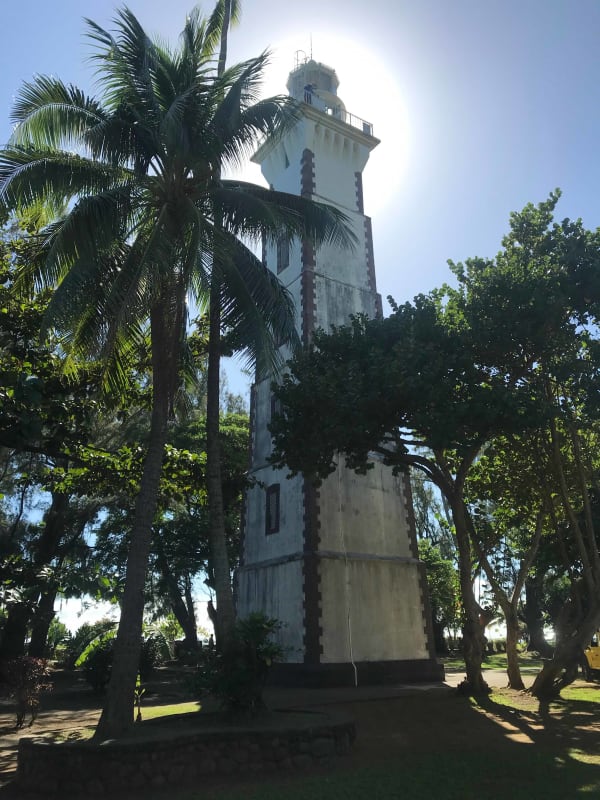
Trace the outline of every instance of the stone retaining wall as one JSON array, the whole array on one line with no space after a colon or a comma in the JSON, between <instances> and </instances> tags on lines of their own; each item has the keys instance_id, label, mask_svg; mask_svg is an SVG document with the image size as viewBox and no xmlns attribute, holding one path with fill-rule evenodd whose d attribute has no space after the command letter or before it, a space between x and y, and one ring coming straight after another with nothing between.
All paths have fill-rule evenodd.
<instances>
[{"instance_id":1,"label":"stone retaining wall","mask_svg":"<svg viewBox=\"0 0 600 800\"><path fill-rule=\"evenodd\" d=\"M163 738L140 741L111 741L100 744L90 743L54 743L23 737L19 742L17 784L22 790L67 797L107 794L127 788L139 790L189 784L211 775L236 773L240 774L274 770L304 769L314 764L322 764L348 752L355 738L355 723L347 718L313 714L314 720L297 725L291 724L283 729L262 730L255 727L203 730L192 730L183 734L174 729L172 735L166 734Z\"/></svg>"}]
</instances>

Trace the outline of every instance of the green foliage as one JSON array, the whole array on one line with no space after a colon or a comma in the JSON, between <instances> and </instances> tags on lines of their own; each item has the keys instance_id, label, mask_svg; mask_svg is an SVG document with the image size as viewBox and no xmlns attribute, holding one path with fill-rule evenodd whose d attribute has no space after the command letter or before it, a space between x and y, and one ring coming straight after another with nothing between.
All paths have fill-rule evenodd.
<instances>
[{"instance_id":1,"label":"green foliage","mask_svg":"<svg viewBox=\"0 0 600 800\"><path fill-rule=\"evenodd\" d=\"M90 641L81 653L75 663L75 667L82 668L86 680L96 693L103 693L109 681L112 668L114 646L116 635L116 629L113 622L111 629L98 635ZM140 652L139 669L139 675L142 681L147 680L157 666L170 658L170 653L167 641L161 632L155 630L142 640Z\"/></svg>"},{"instance_id":2,"label":"green foliage","mask_svg":"<svg viewBox=\"0 0 600 800\"><path fill-rule=\"evenodd\" d=\"M156 627L169 645L174 642L174 641L183 637L183 630L172 611L156 622Z\"/></svg>"},{"instance_id":3,"label":"green foliage","mask_svg":"<svg viewBox=\"0 0 600 800\"><path fill-rule=\"evenodd\" d=\"M268 672L272 664L284 657L284 649L272 640L281 626L279 621L266 617L263 613L256 612L236 622L233 639L228 649L224 653L204 648L202 652L202 659L192 682L192 689L200 699L208 694L218 698L225 709L236 714L254 714L264 708L262 695Z\"/></svg>"},{"instance_id":4,"label":"green foliage","mask_svg":"<svg viewBox=\"0 0 600 800\"><path fill-rule=\"evenodd\" d=\"M93 366L82 369L77 381L70 380L63 374L64 358L56 341L42 342L39 333L42 321L51 296L48 291L38 293L29 299L15 297L14 282L24 259L31 256L33 242L22 237L10 240L0 239L0 445L22 452L40 452L53 456L61 455L87 441L90 431L91 417L95 410L95 397L97 382Z\"/></svg>"},{"instance_id":5,"label":"green foliage","mask_svg":"<svg viewBox=\"0 0 600 800\"><path fill-rule=\"evenodd\" d=\"M65 651L65 666L70 669L74 668L77 662L88 647L92 642L110 631L114 631L116 623L112 620L108 619L102 619L92 623L85 623L68 639Z\"/></svg>"},{"instance_id":6,"label":"green foliage","mask_svg":"<svg viewBox=\"0 0 600 800\"><path fill-rule=\"evenodd\" d=\"M427 539L420 539L419 544L419 559L425 563L427 574L427 582L433 619L442 629L453 628L459 624L460 618L460 590L457 572L452 561L443 557L438 547L434 546Z\"/></svg>"},{"instance_id":7,"label":"green foliage","mask_svg":"<svg viewBox=\"0 0 600 800\"><path fill-rule=\"evenodd\" d=\"M19 730L24 724L26 714L30 712L30 727L35 721L39 707L39 696L42 691L50 689L51 685L48 680L50 673L46 660L25 656L11 660L2 665L2 675L8 687L9 694L15 701L16 726Z\"/></svg>"},{"instance_id":8,"label":"green foliage","mask_svg":"<svg viewBox=\"0 0 600 800\"><path fill-rule=\"evenodd\" d=\"M113 629L97 637L86 646L74 665L83 669L84 677L94 691L99 694L104 691L109 681L112 668L114 645L116 631Z\"/></svg>"},{"instance_id":9,"label":"green foliage","mask_svg":"<svg viewBox=\"0 0 600 800\"><path fill-rule=\"evenodd\" d=\"M56 617L54 617L51 622L49 627L47 641L48 658L54 658L58 647L69 640L70 636L67 626Z\"/></svg>"},{"instance_id":10,"label":"green foliage","mask_svg":"<svg viewBox=\"0 0 600 800\"><path fill-rule=\"evenodd\" d=\"M143 640L140 655L139 673L143 681L147 680L157 666L170 659L170 651L168 642L163 633L160 631L155 630Z\"/></svg>"},{"instance_id":11,"label":"green foliage","mask_svg":"<svg viewBox=\"0 0 600 800\"><path fill-rule=\"evenodd\" d=\"M178 605L179 618L190 610L185 594L199 574L212 586L214 573L209 544L209 518L207 498L205 460L206 446L206 419L203 413L194 409L187 418L173 424L170 431L172 443L164 467L159 501L161 508L153 523L150 565L146 587L147 602L153 606L155 616L161 616ZM221 468L227 551L232 570L238 564L240 546L240 520L244 491L247 485L247 464L249 420L245 414L225 414L220 421ZM108 480L114 487L115 501L107 504L108 512L94 531L96 535L94 557L100 570L105 574L111 569L123 576L133 518L133 496L124 496L126 484L116 471ZM179 634L166 637L171 641L185 634L180 628ZM117 594L122 590L122 582L116 585ZM195 621L190 620L190 627L195 627Z\"/></svg>"}]
</instances>

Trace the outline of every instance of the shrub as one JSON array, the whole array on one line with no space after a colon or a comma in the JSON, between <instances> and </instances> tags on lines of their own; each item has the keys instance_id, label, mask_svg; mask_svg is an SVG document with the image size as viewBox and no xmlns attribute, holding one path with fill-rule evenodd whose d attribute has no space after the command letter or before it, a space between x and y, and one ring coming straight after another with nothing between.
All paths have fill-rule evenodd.
<instances>
[{"instance_id":1,"label":"shrub","mask_svg":"<svg viewBox=\"0 0 600 800\"><path fill-rule=\"evenodd\" d=\"M102 693L108 684L112 668L114 639L117 633L113 630L96 637L85 649L75 663L75 667L82 667L85 679L96 693Z\"/></svg>"},{"instance_id":2,"label":"shrub","mask_svg":"<svg viewBox=\"0 0 600 800\"><path fill-rule=\"evenodd\" d=\"M67 626L54 617L51 622L49 627L45 655L49 658L55 658L57 654L57 650L61 645L69 640L70 636Z\"/></svg>"},{"instance_id":3,"label":"shrub","mask_svg":"<svg viewBox=\"0 0 600 800\"><path fill-rule=\"evenodd\" d=\"M163 618L159 620L156 626L157 628L163 635L171 647L176 640L183 638L183 630L172 611Z\"/></svg>"},{"instance_id":4,"label":"shrub","mask_svg":"<svg viewBox=\"0 0 600 800\"><path fill-rule=\"evenodd\" d=\"M2 670L8 687L9 694L15 701L16 724L17 730L23 726L26 714L30 713L30 727L35 722L39 709L39 696L42 690L51 689L51 684L47 681L50 675L47 660L26 656L22 656L5 663Z\"/></svg>"},{"instance_id":5,"label":"shrub","mask_svg":"<svg viewBox=\"0 0 600 800\"><path fill-rule=\"evenodd\" d=\"M110 630L91 641L75 662L75 666L83 669L84 677L96 693L103 693L110 679L113 659L114 642L116 635L116 630ZM142 681L147 680L155 667L169 658L169 652L168 645L163 635L159 632L155 632L142 641L140 655L139 672Z\"/></svg>"},{"instance_id":6,"label":"shrub","mask_svg":"<svg viewBox=\"0 0 600 800\"><path fill-rule=\"evenodd\" d=\"M147 680L150 676L157 665L161 664L170 659L170 652L169 645L164 635L161 631L154 631L143 640L140 655L139 671L142 680Z\"/></svg>"},{"instance_id":7,"label":"shrub","mask_svg":"<svg viewBox=\"0 0 600 800\"><path fill-rule=\"evenodd\" d=\"M64 663L66 668L73 669L87 647L96 639L103 634L115 630L116 624L113 620L107 619L102 619L94 623L85 623L77 630L75 634L68 639L65 646Z\"/></svg>"},{"instance_id":8,"label":"shrub","mask_svg":"<svg viewBox=\"0 0 600 800\"><path fill-rule=\"evenodd\" d=\"M272 637L281 626L280 622L261 613L256 612L236 623L233 639L231 645L226 652L218 652L211 649L203 648L199 665L193 681L193 691L200 697L210 694L220 699L223 708L235 713L252 714L265 707L262 696L269 668L274 662L282 659L284 651L280 645L272 641Z\"/></svg>"}]
</instances>

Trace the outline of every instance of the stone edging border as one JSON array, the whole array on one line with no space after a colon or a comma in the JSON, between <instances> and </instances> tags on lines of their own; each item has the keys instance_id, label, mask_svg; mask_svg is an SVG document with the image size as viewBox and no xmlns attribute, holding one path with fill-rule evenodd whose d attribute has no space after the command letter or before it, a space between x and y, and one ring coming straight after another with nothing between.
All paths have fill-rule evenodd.
<instances>
[{"instance_id":1,"label":"stone edging border","mask_svg":"<svg viewBox=\"0 0 600 800\"><path fill-rule=\"evenodd\" d=\"M75 742L56 743L30 738L22 738L19 743L17 776L16 781L19 789L43 795L83 796L106 794L127 789L163 788L193 783L200 778L231 774L255 774L262 771L304 769L313 765L328 763L334 758L348 753L356 737L355 721L341 715L296 711L308 717L300 724L286 724L280 729L262 729L258 726L228 728L218 727L181 733L181 726L175 727L170 738L105 742L100 744Z\"/></svg>"}]
</instances>

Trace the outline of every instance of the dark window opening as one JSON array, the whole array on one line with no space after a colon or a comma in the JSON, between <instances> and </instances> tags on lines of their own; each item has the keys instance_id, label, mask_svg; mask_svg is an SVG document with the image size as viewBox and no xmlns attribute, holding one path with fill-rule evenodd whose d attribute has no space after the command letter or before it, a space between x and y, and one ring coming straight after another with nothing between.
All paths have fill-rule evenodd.
<instances>
[{"instance_id":1,"label":"dark window opening","mask_svg":"<svg viewBox=\"0 0 600 800\"><path fill-rule=\"evenodd\" d=\"M279 532L280 526L280 484L273 484L266 489L266 507L265 530L266 535L270 535Z\"/></svg>"},{"instance_id":2,"label":"dark window opening","mask_svg":"<svg viewBox=\"0 0 600 800\"><path fill-rule=\"evenodd\" d=\"M290 256L290 236L284 235L277 240L277 273L281 272L289 266Z\"/></svg>"},{"instance_id":3,"label":"dark window opening","mask_svg":"<svg viewBox=\"0 0 600 800\"><path fill-rule=\"evenodd\" d=\"M271 420L276 416L281 415L282 411L282 404L280 399L275 396L275 394L271 394L271 414L270 416Z\"/></svg>"}]
</instances>

